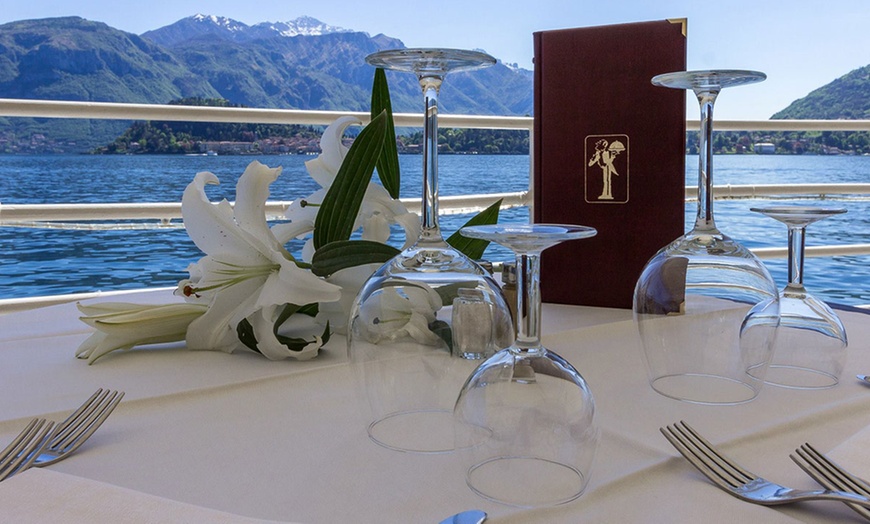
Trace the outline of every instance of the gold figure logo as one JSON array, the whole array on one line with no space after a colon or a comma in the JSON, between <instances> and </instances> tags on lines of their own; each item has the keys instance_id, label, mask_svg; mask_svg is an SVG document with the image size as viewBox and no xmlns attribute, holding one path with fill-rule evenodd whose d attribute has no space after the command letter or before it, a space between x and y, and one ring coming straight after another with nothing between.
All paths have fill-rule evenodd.
<instances>
[{"instance_id":1,"label":"gold figure logo","mask_svg":"<svg viewBox=\"0 0 870 524\"><path fill-rule=\"evenodd\" d=\"M589 135L585 139L586 160L584 172L585 192L585 200L589 203L627 203L629 194L629 164L628 135Z\"/></svg>"}]
</instances>

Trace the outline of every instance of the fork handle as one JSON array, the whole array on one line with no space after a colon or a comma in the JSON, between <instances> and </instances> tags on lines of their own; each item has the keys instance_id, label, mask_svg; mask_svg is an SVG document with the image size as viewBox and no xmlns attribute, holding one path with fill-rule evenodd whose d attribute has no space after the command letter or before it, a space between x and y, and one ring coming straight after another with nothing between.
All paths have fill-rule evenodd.
<instances>
[{"instance_id":1,"label":"fork handle","mask_svg":"<svg viewBox=\"0 0 870 524\"><path fill-rule=\"evenodd\" d=\"M808 501L813 500L833 500L861 506L870 509L870 498L864 496L849 492L833 490L810 490L806 491L794 490L788 493L789 497L793 501L797 501L804 500Z\"/></svg>"}]
</instances>

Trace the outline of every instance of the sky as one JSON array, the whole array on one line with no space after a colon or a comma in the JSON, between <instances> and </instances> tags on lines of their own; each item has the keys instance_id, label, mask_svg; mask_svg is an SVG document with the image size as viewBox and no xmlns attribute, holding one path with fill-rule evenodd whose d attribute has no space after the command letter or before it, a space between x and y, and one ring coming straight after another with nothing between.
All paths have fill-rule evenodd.
<instances>
[{"instance_id":1,"label":"sky","mask_svg":"<svg viewBox=\"0 0 870 524\"><path fill-rule=\"evenodd\" d=\"M870 64L870 0L737 0L714 2L699 0L437 0L423 3L407 0L345 0L240 2L236 0L187 1L183 0L149 0L145 2L120 2L116 0L39 0L5 1L0 13L0 23L28 19L75 15L139 35L197 13L229 17L250 25L262 22L288 21L306 15L335 26L399 38L407 47L442 47L482 49L504 62L533 70L532 34L537 31L675 18L688 18L688 46L687 69L746 69L762 71L768 75L766 82L725 90L716 103L716 119L741 120L763 120L816 89L853 70ZM688 97L687 117L697 118L698 109L693 97Z\"/></svg>"}]
</instances>

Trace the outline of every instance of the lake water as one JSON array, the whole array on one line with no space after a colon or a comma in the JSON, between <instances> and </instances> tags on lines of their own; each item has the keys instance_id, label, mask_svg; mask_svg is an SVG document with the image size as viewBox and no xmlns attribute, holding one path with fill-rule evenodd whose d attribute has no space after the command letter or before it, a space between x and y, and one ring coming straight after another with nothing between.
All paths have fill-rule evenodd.
<instances>
[{"instance_id":1,"label":"lake water","mask_svg":"<svg viewBox=\"0 0 870 524\"><path fill-rule=\"evenodd\" d=\"M272 199L287 200L306 196L318 188L305 171L304 164L311 156L220 157L150 156L0 156L0 202L5 204L32 203L177 202L186 186L198 171L213 171L223 184L208 191L212 200L233 199L236 180L254 158L270 166L283 166L284 172L272 186ZM8 298L173 285L186 275L186 266L202 256L182 229L165 229L102 231L0 227L0 298ZM738 184L870 182L870 157L786 156L715 156L715 184ZM440 156L440 194L444 196L465 194L522 191L528 187L529 156L444 155ZM826 300L846 304L870 304L870 256L807 258L804 282L813 293ZM767 202L763 200L716 201L715 208L718 227L749 247L780 247L786 244L786 230L784 225L748 210ZM809 227L807 245L870 243L870 200L834 201L825 204L846 207L849 213L823 220ZM420 197L421 156L402 156L402 197ZM786 260L770 260L766 262L779 286L786 284ZM441 226L447 236L463 224L470 216L442 216ZM527 222L527 208L502 211L501 222ZM687 185L697 183L697 156L688 156L687 161ZM491 246L486 258L502 261L510 257L505 250ZM687 225L694 221L695 203L686 203Z\"/></svg>"}]
</instances>

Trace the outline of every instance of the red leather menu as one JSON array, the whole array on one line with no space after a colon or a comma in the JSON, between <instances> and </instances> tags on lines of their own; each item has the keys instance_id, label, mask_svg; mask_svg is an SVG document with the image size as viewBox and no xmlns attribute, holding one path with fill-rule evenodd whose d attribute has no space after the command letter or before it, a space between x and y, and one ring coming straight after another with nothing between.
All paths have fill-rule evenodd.
<instances>
[{"instance_id":1,"label":"red leather menu","mask_svg":"<svg viewBox=\"0 0 870 524\"><path fill-rule=\"evenodd\" d=\"M686 19L679 19L538 32L534 34L535 69L533 222L577 224L595 227L599 235L589 239L566 242L545 251L542 256L542 299L548 302L631 309L634 286L645 264L658 250L684 233L685 142L686 92L651 85L653 75L686 69Z\"/></svg>"}]
</instances>

